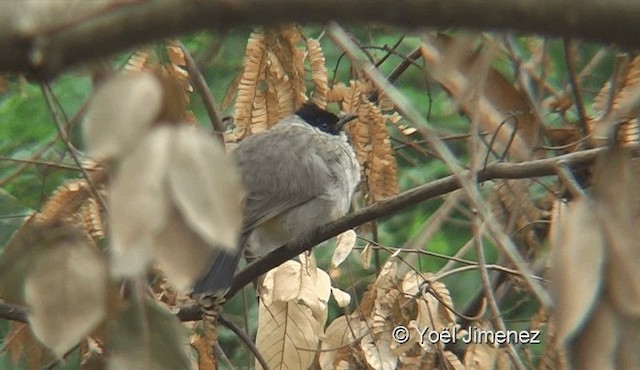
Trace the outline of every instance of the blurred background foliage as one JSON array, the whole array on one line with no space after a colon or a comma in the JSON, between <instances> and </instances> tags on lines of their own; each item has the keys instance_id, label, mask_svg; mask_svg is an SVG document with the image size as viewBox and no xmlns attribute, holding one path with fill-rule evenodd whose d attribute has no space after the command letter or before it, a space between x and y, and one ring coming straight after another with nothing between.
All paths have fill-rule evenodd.
<instances>
[{"instance_id":1,"label":"blurred background foliage","mask_svg":"<svg viewBox=\"0 0 640 370\"><path fill-rule=\"evenodd\" d=\"M39 209L52 191L67 180L81 176L78 171L66 168L75 166L61 142L39 85L19 76L1 76L0 93L0 249L30 213ZM202 32L180 38L194 56L217 102L223 102L229 86L241 71L246 42L251 29L237 29L224 33ZM466 135L469 131L469 120L457 111L447 93L427 76L422 69L411 65L394 83L444 136ZM361 41L375 61L389 54L386 50L405 37L380 68L386 76L421 43L419 36L402 34L395 29L374 26L351 29L353 35ZM430 216L442 203L442 199L434 199L380 220L377 229L379 243L390 248L399 248L419 231ZM394 128L390 128L399 168L401 190L409 189L450 174L442 162L417 154L397 139L401 136ZM81 110L93 90L89 69L78 68L62 75L50 83L58 103L69 119ZM425 248L432 252L452 256L471 236L471 226L463 210L457 210ZM350 311L357 306L358 299L374 279L380 266L373 263L369 269L363 269L359 256L351 254L346 265L349 272L338 277L336 285L353 295ZM450 275L445 282L457 307L464 307L482 287L476 270ZM257 321L257 304L252 289L247 289L225 305L226 317L242 325ZM564 56L564 47L561 40L548 40L549 72L545 80L560 91L568 84ZM332 42L321 40L330 79L335 73L337 81L348 81L351 73L350 63ZM614 57L607 56L605 61L583 80L582 86L587 107L612 72ZM521 296L514 295L504 302L505 320L516 326L520 318L529 319L537 307L524 292ZM221 328L219 333L221 346L230 357L232 363L243 364L246 351L231 331ZM501 53L492 65L513 82L516 77L514 63ZM210 127L208 117L200 99L194 93L190 107L203 127ZM436 271L446 263L445 259L422 255L418 264L423 271ZM7 321L0 320L0 368L13 368L6 352L1 350L7 334ZM546 124L553 125L575 120L575 113L570 110L542 117ZM317 248L318 266L328 267L333 248ZM593 45L580 45L581 62L588 61L601 47ZM75 146L82 149L81 124L74 122L71 132ZM541 38L514 38L513 46L525 50L529 42L542 42ZM448 145L456 153L466 153L464 140L449 140ZM112 58L114 67L122 66L131 54L130 50ZM303 33L309 37L319 37L323 31L321 27L306 27ZM75 354L60 368L77 369L79 358ZM329 320L343 313L332 299ZM487 243L488 263L494 263L498 253ZM390 253L380 249L377 261L383 263ZM227 106L223 114L232 115L233 107ZM465 258L475 260L475 252L470 252ZM361 247L367 243L359 240L357 245Z\"/></svg>"}]
</instances>

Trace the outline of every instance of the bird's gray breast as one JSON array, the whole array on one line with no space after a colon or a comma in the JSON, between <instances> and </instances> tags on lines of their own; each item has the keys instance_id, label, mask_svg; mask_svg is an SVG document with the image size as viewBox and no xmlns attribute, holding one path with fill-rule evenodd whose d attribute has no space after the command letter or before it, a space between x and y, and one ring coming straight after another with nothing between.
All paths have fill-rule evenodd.
<instances>
[{"instance_id":1,"label":"bird's gray breast","mask_svg":"<svg viewBox=\"0 0 640 370\"><path fill-rule=\"evenodd\" d=\"M355 155L344 134L336 135L328 134L308 125L294 115L285 119L269 131L249 137L238 146L233 155L240 168L248 193L246 204L245 227L253 230L250 245L258 244L261 254L278 247L298 236L309 232L321 225L341 217L348 212L353 192L360 179L360 170Z\"/></svg>"}]
</instances>

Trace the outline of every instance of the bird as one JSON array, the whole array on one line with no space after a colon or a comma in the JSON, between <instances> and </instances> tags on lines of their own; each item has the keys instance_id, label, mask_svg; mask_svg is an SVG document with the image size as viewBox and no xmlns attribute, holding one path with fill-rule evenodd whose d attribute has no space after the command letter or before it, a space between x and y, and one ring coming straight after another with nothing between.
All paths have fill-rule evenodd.
<instances>
[{"instance_id":1,"label":"bird","mask_svg":"<svg viewBox=\"0 0 640 370\"><path fill-rule=\"evenodd\" d=\"M354 114L336 115L310 102L306 102L293 114L283 118L269 130L252 135L241 141L231 155L240 172L246 192L244 221L236 252L220 252L215 258L210 267L194 285L193 293L222 295L231 287L236 268L247 247L253 256L262 256L296 238L303 237L316 228L344 216L349 210L353 194L360 180L360 167L353 149L343 130L344 125L358 117Z\"/></svg>"}]
</instances>

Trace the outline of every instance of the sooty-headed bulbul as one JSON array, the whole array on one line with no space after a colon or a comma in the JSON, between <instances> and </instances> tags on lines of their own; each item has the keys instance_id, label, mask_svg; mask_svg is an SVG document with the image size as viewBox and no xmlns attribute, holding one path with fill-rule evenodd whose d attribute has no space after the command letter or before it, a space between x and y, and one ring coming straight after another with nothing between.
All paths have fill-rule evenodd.
<instances>
[{"instance_id":1,"label":"sooty-headed bulbul","mask_svg":"<svg viewBox=\"0 0 640 370\"><path fill-rule=\"evenodd\" d=\"M318 227L342 216L348 212L354 191L360 180L360 168L353 150L342 130L344 124L354 119L355 115L338 116L311 103L306 103L294 114L286 117L269 130L248 137L239 143L232 156L240 171L247 193L243 228L237 253L231 254L220 252L202 278L195 284L194 294L223 294L231 286L238 263L247 246L254 255L263 255L297 238L302 237Z\"/></svg>"}]
</instances>

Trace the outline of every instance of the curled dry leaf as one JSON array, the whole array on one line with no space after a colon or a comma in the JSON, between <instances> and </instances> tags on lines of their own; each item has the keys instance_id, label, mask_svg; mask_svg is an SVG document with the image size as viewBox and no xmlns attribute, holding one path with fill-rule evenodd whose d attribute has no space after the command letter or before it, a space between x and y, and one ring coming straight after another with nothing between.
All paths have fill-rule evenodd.
<instances>
[{"instance_id":1,"label":"curled dry leaf","mask_svg":"<svg viewBox=\"0 0 640 370\"><path fill-rule=\"evenodd\" d=\"M74 346L103 320L106 307L107 277L107 267L105 259L89 242L82 230L71 226L60 226L44 230L37 242L42 244L44 248L31 260L32 266L26 277L24 288L25 301L30 308L29 321L35 336L58 356L62 356Z\"/></svg>"},{"instance_id":2,"label":"curled dry leaf","mask_svg":"<svg viewBox=\"0 0 640 370\"><path fill-rule=\"evenodd\" d=\"M327 328L322 338L321 351L318 358L322 370L334 370L342 360L350 355L350 348L346 345L354 341L354 337L359 337L360 330L359 323L356 319L350 325L348 316L340 316L333 321Z\"/></svg>"},{"instance_id":3,"label":"curled dry leaf","mask_svg":"<svg viewBox=\"0 0 640 370\"><path fill-rule=\"evenodd\" d=\"M350 294L332 286L331 290L332 294L338 305L341 308L347 307L351 301L351 297Z\"/></svg>"},{"instance_id":4,"label":"curled dry leaf","mask_svg":"<svg viewBox=\"0 0 640 370\"><path fill-rule=\"evenodd\" d=\"M119 74L107 81L97 89L89 104L85 119L84 136L91 156L98 158L111 158L123 156L136 145L148 129L153 121L160 113L163 96L162 87L158 79L149 73L141 72L129 74Z\"/></svg>"},{"instance_id":5,"label":"curled dry leaf","mask_svg":"<svg viewBox=\"0 0 640 370\"><path fill-rule=\"evenodd\" d=\"M183 328L175 316L151 300L146 299L139 304L129 303L111 323L109 330L109 346L110 350L108 364L108 369L117 370L123 369L160 370L188 369L192 368L186 350L188 345L187 339L182 332Z\"/></svg>"},{"instance_id":6,"label":"curled dry leaf","mask_svg":"<svg viewBox=\"0 0 640 370\"><path fill-rule=\"evenodd\" d=\"M373 335L370 333L363 337L360 344L368 365L373 369L378 370L391 370L396 369L398 359L398 355L394 354L391 350L392 339L391 335L386 335L378 336L374 339Z\"/></svg>"},{"instance_id":7,"label":"curled dry leaf","mask_svg":"<svg viewBox=\"0 0 640 370\"><path fill-rule=\"evenodd\" d=\"M110 222L112 230L113 271L116 275L133 276L143 274L151 261L156 258L172 284L180 290L187 289L205 270L214 253L220 249L231 250L235 248L242 221L241 205L243 194L239 176L230 160L214 140L206 133L189 126L165 126L154 129L131 155L123 161L111 187Z\"/></svg>"},{"instance_id":8,"label":"curled dry leaf","mask_svg":"<svg viewBox=\"0 0 640 370\"><path fill-rule=\"evenodd\" d=\"M557 300L555 318L558 338L561 342L571 337L584 322L592 308L601 290L602 273L604 256L604 238L596 214L597 210L589 199L582 198L569 205L566 215L563 219L555 221L558 225L556 233L558 239L552 241L552 289Z\"/></svg>"},{"instance_id":9,"label":"curled dry leaf","mask_svg":"<svg viewBox=\"0 0 640 370\"><path fill-rule=\"evenodd\" d=\"M351 229L344 232L337 236L336 247L332 256L331 263L331 268L335 268L339 266L343 262L344 262L353 249L356 242L357 236L354 230Z\"/></svg>"}]
</instances>

